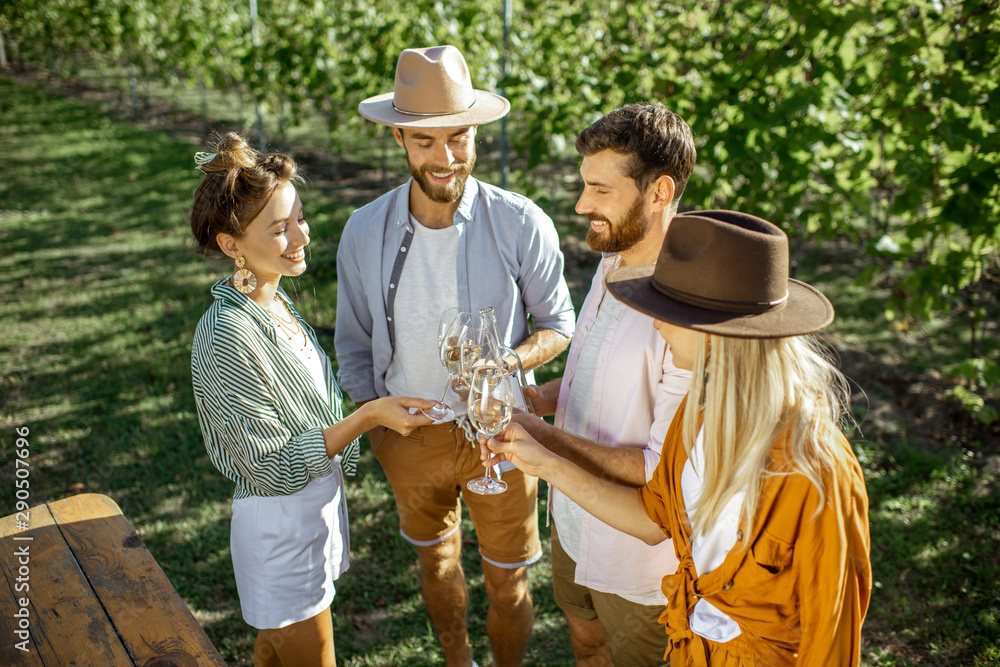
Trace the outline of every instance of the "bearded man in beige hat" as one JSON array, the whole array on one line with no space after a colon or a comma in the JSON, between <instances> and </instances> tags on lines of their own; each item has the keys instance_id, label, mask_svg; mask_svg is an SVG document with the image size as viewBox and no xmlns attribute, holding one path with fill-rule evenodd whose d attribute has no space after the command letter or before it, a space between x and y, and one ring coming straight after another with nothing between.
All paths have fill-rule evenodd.
<instances>
[{"instance_id":1,"label":"bearded man in beige hat","mask_svg":"<svg viewBox=\"0 0 1000 667\"><path fill-rule=\"evenodd\" d=\"M450 308L475 313L490 306L495 310L500 334L516 349L526 370L544 364L566 348L573 333L575 316L563 273L563 259L553 222L529 199L472 179L477 126L503 118L510 106L504 97L474 89L465 60L454 46L406 49L397 62L394 91L361 102L359 112L371 121L392 127L396 142L404 149L412 179L355 212L346 225L337 253L338 287L336 345L340 384L358 404L386 395L438 396L448 378L438 359L438 326L442 313ZM513 469L503 474L509 490L494 496L463 493L469 480L483 476L478 451L466 429L451 422L423 427L404 438L380 428L369 433L372 447L393 489L403 538L414 545L419 555L424 598L449 667L472 665L466 619L469 596L461 563L461 506L465 504L475 527L488 597L487 629L497 667L522 664L534 617L525 568L541 556L537 512L537 480Z\"/></svg>"}]
</instances>

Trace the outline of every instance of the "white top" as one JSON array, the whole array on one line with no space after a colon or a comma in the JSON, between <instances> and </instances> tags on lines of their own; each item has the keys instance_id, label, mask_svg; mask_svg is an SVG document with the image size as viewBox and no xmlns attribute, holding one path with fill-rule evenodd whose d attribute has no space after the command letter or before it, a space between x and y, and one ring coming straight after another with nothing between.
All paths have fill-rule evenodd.
<instances>
[{"instance_id":1,"label":"white top","mask_svg":"<svg viewBox=\"0 0 1000 667\"><path fill-rule=\"evenodd\" d=\"M414 234L400 278L396 296L397 312L396 340L392 358L386 373L385 383L389 394L438 399L448 382L448 373L441 363L438 343L438 328L441 315L447 308L459 306L456 270L459 239L459 230L454 225L443 229L433 229L423 226L411 214L410 219Z\"/></svg>"},{"instance_id":2,"label":"white top","mask_svg":"<svg viewBox=\"0 0 1000 667\"><path fill-rule=\"evenodd\" d=\"M305 335L305 349L299 348L295 344L290 345L293 351L303 363L308 371L314 382L320 395L325 398L329 399L325 379L323 363L310 337Z\"/></svg>"},{"instance_id":3,"label":"white top","mask_svg":"<svg viewBox=\"0 0 1000 667\"><path fill-rule=\"evenodd\" d=\"M712 571L721 564L736 543L745 491L738 491L727 503L715 524L705 533L700 533L692 538L692 556L696 572L700 576ZM727 642L742 634L739 625L730 617L702 598L696 603L689 616L689 624L691 631L698 635L715 642ZM698 432L695 444L682 471L681 484L685 507L691 507L700 497L704 482L705 455L704 450L704 429Z\"/></svg>"}]
</instances>

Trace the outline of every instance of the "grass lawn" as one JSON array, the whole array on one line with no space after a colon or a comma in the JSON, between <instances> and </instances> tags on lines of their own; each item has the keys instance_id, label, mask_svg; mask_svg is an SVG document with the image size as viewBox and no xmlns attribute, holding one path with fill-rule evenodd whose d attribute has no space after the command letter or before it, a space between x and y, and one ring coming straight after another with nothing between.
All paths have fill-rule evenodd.
<instances>
[{"instance_id":1,"label":"grass lawn","mask_svg":"<svg viewBox=\"0 0 1000 667\"><path fill-rule=\"evenodd\" d=\"M139 123L116 120L98 105L48 93L42 85L0 74L0 270L4 287L0 295L0 504L12 509L14 427L31 428L31 503L38 504L84 491L107 494L119 504L229 664L248 665L254 635L241 619L228 547L231 485L209 464L198 429L190 385L190 347L195 325L210 301L208 286L229 267L203 262L188 235L186 212L200 178L191 161L199 142ZM811 254L800 275L829 292L840 317L829 333L851 375L868 393L858 392L856 410L863 427L851 437L868 476L876 586L865 632L866 665L1000 665L1000 505L997 431L973 427L921 390L961 347L960 338L943 339L952 323L938 322L930 331L896 331L879 321L882 292L859 289L851 280L863 258L851 248L832 244ZM339 582L333 612L341 665L441 665L442 657L421 600L413 551L399 536L390 490L375 459L366 451L358 476L348 488L352 519L352 568ZM334 260L339 232L352 207L383 190L383 183L355 168L362 183L349 192L319 169L303 194L315 238L308 274L287 284L308 319L322 331L333 331L336 282ZM526 664L544 666L573 664L564 622L552 598L547 557L530 571L537 618ZM470 628L474 658L489 661L482 579L470 524L464 563L471 587ZM573 294L581 299L589 282L587 261L573 265L585 278ZM571 222L560 223L567 247L578 247ZM378 151L363 155L375 175ZM929 425L926 412L937 409L941 419ZM480 176L492 181L487 159ZM332 337L324 336L325 349L332 354Z\"/></svg>"}]
</instances>

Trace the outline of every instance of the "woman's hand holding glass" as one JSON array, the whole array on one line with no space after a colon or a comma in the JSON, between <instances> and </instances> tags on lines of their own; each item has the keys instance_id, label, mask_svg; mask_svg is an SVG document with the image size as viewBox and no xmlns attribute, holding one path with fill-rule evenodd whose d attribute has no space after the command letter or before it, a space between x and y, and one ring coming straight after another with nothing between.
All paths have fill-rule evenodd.
<instances>
[{"instance_id":1,"label":"woman's hand holding glass","mask_svg":"<svg viewBox=\"0 0 1000 667\"><path fill-rule=\"evenodd\" d=\"M538 442L521 423L515 420L494 437L480 442L481 454L481 459L485 464L488 460L497 461L508 461L524 473L537 477L544 478L544 470L552 465L552 461L561 458Z\"/></svg>"},{"instance_id":2,"label":"woman's hand holding glass","mask_svg":"<svg viewBox=\"0 0 1000 667\"><path fill-rule=\"evenodd\" d=\"M367 417L375 423L372 428L379 426L396 431L405 437L417 428L431 423L425 415L432 402L428 399L413 398L405 396L392 396L379 398L364 404L358 410L365 412Z\"/></svg>"},{"instance_id":3,"label":"woman's hand holding glass","mask_svg":"<svg viewBox=\"0 0 1000 667\"><path fill-rule=\"evenodd\" d=\"M471 424L477 428L477 441L481 435L491 439L506 428L511 419L514 407L514 392L511 378L500 369L493 366L477 366L472 372L468 400L468 414ZM471 480L467 485L468 489L476 493L487 495L501 493L507 489L507 483L491 477L491 467L488 460L484 477Z\"/></svg>"}]
</instances>

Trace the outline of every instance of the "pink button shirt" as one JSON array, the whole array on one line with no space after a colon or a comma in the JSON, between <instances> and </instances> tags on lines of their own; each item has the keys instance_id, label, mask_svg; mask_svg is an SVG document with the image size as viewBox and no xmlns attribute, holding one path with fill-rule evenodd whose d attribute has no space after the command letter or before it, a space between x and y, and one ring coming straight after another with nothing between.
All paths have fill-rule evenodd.
<instances>
[{"instance_id":1,"label":"pink button shirt","mask_svg":"<svg viewBox=\"0 0 1000 667\"><path fill-rule=\"evenodd\" d=\"M651 478L660 460L660 454L669 425L689 386L691 373L673 366L670 350L653 325L653 319L619 302L600 350L589 412L591 416L587 438L607 446L640 448L644 457L646 480ZM584 512L575 578L578 584L600 591L621 595L639 595L660 590L662 577L676 572L678 563L670 539L652 547L612 527ZM599 307L606 292L605 277L621 263L618 254L602 259L580 312L560 390L555 417L555 426L563 427L567 400L582 346L596 319ZM551 487L552 498L560 492Z\"/></svg>"}]
</instances>

